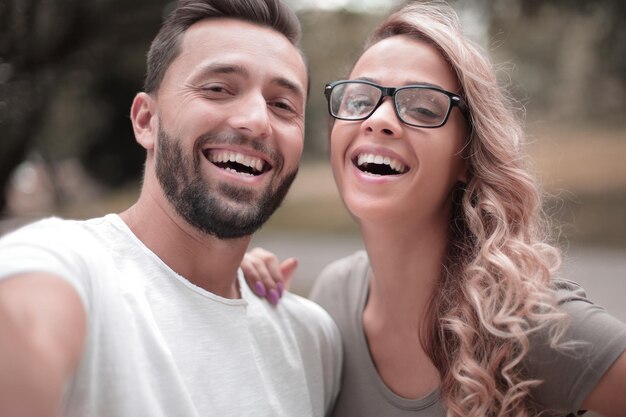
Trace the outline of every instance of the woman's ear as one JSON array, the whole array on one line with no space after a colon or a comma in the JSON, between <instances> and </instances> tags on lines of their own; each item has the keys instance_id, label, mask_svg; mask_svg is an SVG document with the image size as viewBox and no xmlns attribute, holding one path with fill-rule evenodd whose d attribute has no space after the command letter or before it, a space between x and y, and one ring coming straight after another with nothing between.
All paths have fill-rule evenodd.
<instances>
[{"instance_id":1,"label":"woman's ear","mask_svg":"<svg viewBox=\"0 0 626 417\"><path fill-rule=\"evenodd\" d=\"M153 150L158 128L158 122L156 112L156 102L152 96L144 92L139 92L134 99L131 108L131 120L136 141L147 150Z\"/></svg>"},{"instance_id":2,"label":"woman's ear","mask_svg":"<svg viewBox=\"0 0 626 417\"><path fill-rule=\"evenodd\" d=\"M457 181L463 184L467 184L467 183L469 179L468 169L467 165L468 165L467 161L465 161L464 165L458 178L457 177Z\"/></svg>"},{"instance_id":3,"label":"woman's ear","mask_svg":"<svg viewBox=\"0 0 626 417\"><path fill-rule=\"evenodd\" d=\"M467 184L469 180L470 176L469 172L470 170L470 158L469 156L472 137L472 130L470 126L470 130L467 138L462 148L459 152L462 161L462 165L461 170L457 178L457 181L463 184Z\"/></svg>"}]
</instances>

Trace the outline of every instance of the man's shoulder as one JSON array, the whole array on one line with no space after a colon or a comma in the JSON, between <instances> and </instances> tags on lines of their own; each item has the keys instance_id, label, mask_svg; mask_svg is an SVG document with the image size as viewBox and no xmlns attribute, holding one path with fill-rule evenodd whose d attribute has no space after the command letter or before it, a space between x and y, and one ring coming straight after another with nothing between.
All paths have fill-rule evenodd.
<instances>
[{"instance_id":1,"label":"man's shoulder","mask_svg":"<svg viewBox=\"0 0 626 417\"><path fill-rule=\"evenodd\" d=\"M294 342L299 346L303 355L309 357L328 357L324 360L331 361L329 355L333 356L335 362L340 364L339 353L341 349L341 338L339 330L335 322L327 311L314 302L301 296L287 292L283 295L278 306L275 310L280 317L279 321L284 330L288 329L288 333L294 337Z\"/></svg>"},{"instance_id":2,"label":"man's shoulder","mask_svg":"<svg viewBox=\"0 0 626 417\"><path fill-rule=\"evenodd\" d=\"M88 235L87 230L90 225L101 223L105 218L97 218L86 220L79 220L65 219L57 217L48 217L26 224L7 233L0 238L5 241L32 239L71 240L79 237Z\"/></svg>"},{"instance_id":3,"label":"man's shoulder","mask_svg":"<svg viewBox=\"0 0 626 417\"><path fill-rule=\"evenodd\" d=\"M0 238L0 246L7 250L10 248L14 249L39 248L46 248L50 250L66 250L74 246L80 247L79 242L83 241L86 234L78 221L72 220L67 220L56 217L50 217L30 223L9 232Z\"/></svg>"},{"instance_id":4,"label":"man's shoulder","mask_svg":"<svg viewBox=\"0 0 626 417\"><path fill-rule=\"evenodd\" d=\"M307 327L312 326L316 326L320 328L325 328L334 326L332 319L328 313L318 304L302 296L292 293L286 291L280 301L280 307L279 312L289 317L292 322Z\"/></svg>"},{"instance_id":5,"label":"man's shoulder","mask_svg":"<svg viewBox=\"0 0 626 417\"><path fill-rule=\"evenodd\" d=\"M103 249L94 232L89 225L98 224L102 219L82 220L68 220L55 217L51 217L34 222L19 228L5 235L0 238L0 270L3 277L21 273L37 271L53 273L66 278L88 275L89 267L93 262L102 259Z\"/></svg>"},{"instance_id":6,"label":"man's shoulder","mask_svg":"<svg viewBox=\"0 0 626 417\"><path fill-rule=\"evenodd\" d=\"M14 227L9 230L7 230L3 237L43 230L55 229L69 227L75 223L75 220L69 220L58 217L47 217L20 224L16 227Z\"/></svg>"}]
</instances>

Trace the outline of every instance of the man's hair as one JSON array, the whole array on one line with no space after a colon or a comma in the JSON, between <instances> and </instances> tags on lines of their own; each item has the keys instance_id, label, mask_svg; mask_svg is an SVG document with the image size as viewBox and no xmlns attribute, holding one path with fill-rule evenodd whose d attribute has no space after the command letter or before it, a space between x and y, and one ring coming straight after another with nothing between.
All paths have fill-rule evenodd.
<instances>
[{"instance_id":1,"label":"man's hair","mask_svg":"<svg viewBox=\"0 0 626 417\"><path fill-rule=\"evenodd\" d=\"M237 19L269 27L284 35L294 46L298 47L301 34L300 23L295 13L280 0L178 0L174 9L168 16L161 27L148 52L146 77L144 83L144 91L150 93L157 91L170 64L180 54L180 41L185 31L196 22L206 19L225 18Z\"/></svg>"}]
</instances>

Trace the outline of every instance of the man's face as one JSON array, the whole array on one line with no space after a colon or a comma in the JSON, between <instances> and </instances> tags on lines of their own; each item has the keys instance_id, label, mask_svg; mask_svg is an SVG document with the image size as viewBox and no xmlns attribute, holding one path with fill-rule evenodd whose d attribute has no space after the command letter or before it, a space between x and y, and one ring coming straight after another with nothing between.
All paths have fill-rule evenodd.
<instances>
[{"instance_id":1,"label":"man's face","mask_svg":"<svg viewBox=\"0 0 626 417\"><path fill-rule=\"evenodd\" d=\"M232 19L213 19L199 22L191 26L183 36L181 52L168 69L157 94L158 120L158 135L155 148L156 175L168 200L184 219L199 230L222 239L249 235L259 228L280 204L296 174L303 147L305 94L307 77L304 63L298 50L282 35L271 29Z\"/></svg>"}]
</instances>

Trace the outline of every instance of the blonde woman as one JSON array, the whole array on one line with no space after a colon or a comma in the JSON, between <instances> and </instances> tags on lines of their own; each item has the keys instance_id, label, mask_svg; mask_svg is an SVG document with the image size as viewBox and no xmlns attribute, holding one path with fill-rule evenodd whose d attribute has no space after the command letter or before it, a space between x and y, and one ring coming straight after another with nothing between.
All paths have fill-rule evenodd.
<instances>
[{"instance_id":1,"label":"blonde woman","mask_svg":"<svg viewBox=\"0 0 626 417\"><path fill-rule=\"evenodd\" d=\"M507 99L498 86L492 66L480 50L461 34L456 14L446 3L437 1L413 3L387 18L375 31L347 79L329 84L325 91L334 121L329 139L333 173L343 201L358 224L366 250L331 264L321 274L310 295L332 315L342 333L344 357L342 388L332 416L474 416L569 415L588 408L609 416L626 416L626 326L586 299L581 287L558 277L559 251L547 243L542 226L540 193L523 165L523 133ZM274 279L278 280L295 266L291 259L279 266L275 257L263 250L254 250L242 265L248 278L267 295L275 291Z\"/></svg>"}]
</instances>

